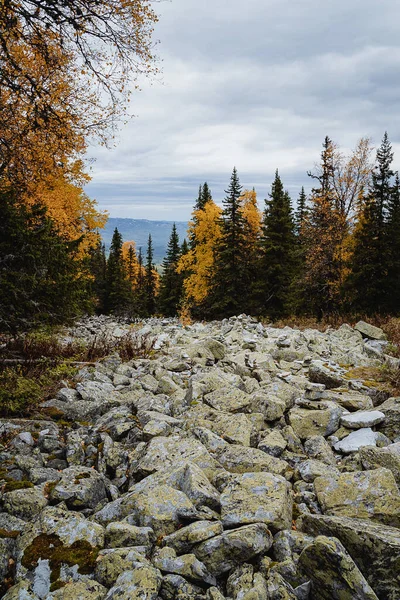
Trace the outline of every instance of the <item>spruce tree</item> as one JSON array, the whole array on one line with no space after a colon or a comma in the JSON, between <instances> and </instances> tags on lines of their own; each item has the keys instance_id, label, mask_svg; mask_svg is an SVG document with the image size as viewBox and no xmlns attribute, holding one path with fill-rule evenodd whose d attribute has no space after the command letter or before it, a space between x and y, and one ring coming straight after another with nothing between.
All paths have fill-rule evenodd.
<instances>
[{"instance_id":1,"label":"spruce tree","mask_svg":"<svg viewBox=\"0 0 400 600\"><path fill-rule=\"evenodd\" d=\"M398 172L396 172L394 185L388 202L386 234L386 242L388 269L387 282L387 308L389 313L393 315L400 315L400 180Z\"/></svg>"},{"instance_id":2,"label":"spruce tree","mask_svg":"<svg viewBox=\"0 0 400 600\"><path fill-rule=\"evenodd\" d=\"M295 214L295 232L297 237L301 238L302 234L302 230L309 211L307 203L307 196L305 193L304 187L302 187L297 203L297 208Z\"/></svg>"},{"instance_id":3,"label":"spruce tree","mask_svg":"<svg viewBox=\"0 0 400 600\"><path fill-rule=\"evenodd\" d=\"M144 281L144 297L145 309L147 316L151 316L155 313L156 303L156 281L155 266L153 262L154 255L154 251L152 243L152 238L149 233L147 249L145 270Z\"/></svg>"},{"instance_id":4,"label":"spruce tree","mask_svg":"<svg viewBox=\"0 0 400 600\"><path fill-rule=\"evenodd\" d=\"M189 245L191 249L195 248L197 242L195 234L195 230L198 223L197 211L201 211L205 209L207 203L212 200L212 194L206 181L204 184L199 186L199 193L193 211L193 219L194 227L189 235Z\"/></svg>"},{"instance_id":5,"label":"spruce tree","mask_svg":"<svg viewBox=\"0 0 400 600\"><path fill-rule=\"evenodd\" d=\"M160 283L159 306L162 313L167 316L175 316L182 297L183 289L183 278L181 274L177 272L177 265L181 254L181 250L179 244L179 237L174 222L168 245L167 252L162 264L163 271L161 277Z\"/></svg>"},{"instance_id":6,"label":"spruce tree","mask_svg":"<svg viewBox=\"0 0 400 600\"><path fill-rule=\"evenodd\" d=\"M89 274L85 265L78 257L78 251L82 238L73 242L67 241L60 235L46 208L38 205L27 207L17 201L16 196L10 192L0 192L0 331L16 332L33 328L45 323L50 324L66 322L90 308L89 291Z\"/></svg>"},{"instance_id":7,"label":"spruce tree","mask_svg":"<svg viewBox=\"0 0 400 600\"><path fill-rule=\"evenodd\" d=\"M245 254L246 242L246 224L241 209L242 204L241 195L242 190L236 168L234 168L223 204L224 208L222 213L221 226L221 237L218 243L216 253L215 272L213 277L211 299L213 313L219 316L229 316L243 312L247 309L248 275L246 268L246 258Z\"/></svg>"},{"instance_id":8,"label":"spruce tree","mask_svg":"<svg viewBox=\"0 0 400 600\"><path fill-rule=\"evenodd\" d=\"M131 287L128 279L122 252L122 246L123 242L122 237L117 228L115 228L111 242L110 251L107 263L106 276L105 305L106 313L123 314L129 309L132 299Z\"/></svg>"},{"instance_id":9,"label":"spruce tree","mask_svg":"<svg viewBox=\"0 0 400 600\"><path fill-rule=\"evenodd\" d=\"M98 242L95 247L92 248L89 255L88 263L89 271L93 278L91 286L91 290L94 297L96 312L100 314L104 312L105 307L104 306L106 283L106 269L107 263L106 259L105 246L101 239L100 235L98 235Z\"/></svg>"},{"instance_id":10,"label":"spruce tree","mask_svg":"<svg viewBox=\"0 0 400 600\"><path fill-rule=\"evenodd\" d=\"M324 141L319 175L308 174L318 181L320 185L312 190L309 214L305 222L304 239L306 249L304 279L302 285L304 292L304 302L308 309L320 319L324 316L340 309L342 300L342 294L343 276L345 264L342 258L341 247L345 234L343 222L339 211L336 206L333 184L334 168L334 144L327 136Z\"/></svg>"},{"instance_id":11,"label":"spruce tree","mask_svg":"<svg viewBox=\"0 0 400 600\"><path fill-rule=\"evenodd\" d=\"M287 314L289 308L290 286L295 270L295 247L296 243L294 229L294 222L289 194L285 191L278 171L276 171L275 178L264 213L261 247L262 254L261 259L262 302L263 312L274 318Z\"/></svg>"},{"instance_id":12,"label":"spruce tree","mask_svg":"<svg viewBox=\"0 0 400 600\"><path fill-rule=\"evenodd\" d=\"M141 247L139 247L138 256L138 271L136 284L133 295L133 301L134 311L137 315L141 317L146 316L146 300L145 277L145 269L143 263L143 255Z\"/></svg>"},{"instance_id":13,"label":"spruce tree","mask_svg":"<svg viewBox=\"0 0 400 600\"><path fill-rule=\"evenodd\" d=\"M391 165L393 158L392 148L386 132L385 133L381 145L377 152L376 165L372 173L372 183L354 234L354 249L351 261L350 275L347 282L354 310L370 314L390 312L391 304L391 292L389 288L389 265L391 261L391 252L387 245L388 239L388 230L387 223L389 207L393 216L396 214L396 193L393 189L392 179L394 174Z\"/></svg>"},{"instance_id":14,"label":"spruce tree","mask_svg":"<svg viewBox=\"0 0 400 600\"><path fill-rule=\"evenodd\" d=\"M185 237L182 243L180 251L180 255L183 256L189 252L189 246L187 241Z\"/></svg>"}]
</instances>

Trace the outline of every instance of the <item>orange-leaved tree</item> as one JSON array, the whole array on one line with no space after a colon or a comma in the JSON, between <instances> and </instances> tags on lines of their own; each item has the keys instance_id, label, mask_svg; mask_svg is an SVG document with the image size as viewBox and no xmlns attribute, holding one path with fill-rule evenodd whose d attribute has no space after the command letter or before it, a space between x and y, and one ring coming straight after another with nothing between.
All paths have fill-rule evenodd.
<instances>
[{"instance_id":1,"label":"orange-leaved tree","mask_svg":"<svg viewBox=\"0 0 400 600\"><path fill-rule=\"evenodd\" d=\"M186 302L190 306L198 306L205 302L210 291L210 285L215 263L215 254L217 244L221 237L221 233L220 218L223 210L212 200L210 200L205 204L203 209L194 211L193 216L193 220L189 225L188 235L190 239L194 238L196 242L195 246L180 258L177 269L178 273L185 273L184 287Z\"/></svg>"}]
</instances>

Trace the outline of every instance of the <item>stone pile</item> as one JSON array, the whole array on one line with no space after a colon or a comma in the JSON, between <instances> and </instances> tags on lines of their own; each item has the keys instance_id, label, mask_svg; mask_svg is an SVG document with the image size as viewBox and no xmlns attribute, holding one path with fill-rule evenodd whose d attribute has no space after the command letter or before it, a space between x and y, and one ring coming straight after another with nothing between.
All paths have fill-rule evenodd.
<instances>
[{"instance_id":1,"label":"stone pile","mask_svg":"<svg viewBox=\"0 0 400 600\"><path fill-rule=\"evenodd\" d=\"M62 387L55 398L42 404L43 419L0 420L0 583L4 600L82 599L95 600L399 600L400 594L400 398L390 398L373 382L357 378L357 367L378 367L388 360L383 332L364 323L325 332L267 328L246 315L227 320L184 327L174 320L148 320L137 334L155 337L153 356L124 363L115 355L81 370L75 389ZM67 335L87 340L99 330L96 318L76 325ZM99 323L116 337L124 335L130 326L107 319Z\"/></svg>"}]
</instances>

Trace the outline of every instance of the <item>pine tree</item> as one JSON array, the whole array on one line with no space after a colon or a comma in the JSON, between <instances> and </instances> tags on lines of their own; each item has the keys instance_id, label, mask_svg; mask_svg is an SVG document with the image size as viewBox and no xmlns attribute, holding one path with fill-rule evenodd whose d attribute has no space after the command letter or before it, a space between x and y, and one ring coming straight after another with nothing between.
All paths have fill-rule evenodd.
<instances>
[{"instance_id":1,"label":"pine tree","mask_svg":"<svg viewBox=\"0 0 400 600\"><path fill-rule=\"evenodd\" d=\"M396 172L394 185L388 202L386 236L386 243L388 268L387 285L387 308L390 314L395 315L400 315L400 180L398 172Z\"/></svg>"},{"instance_id":2,"label":"pine tree","mask_svg":"<svg viewBox=\"0 0 400 600\"><path fill-rule=\"evenodd\" d=\"M149 233L147 249L145 270L144 281L144 289L145 309L147 316L151 316L155 313L156 305L156 286L157 282L156 277L155 266L153 262L154 255L154 251L152 243L152 238Z\"/></svg>"},{"instance_id":3,"label":"pine tree","mask_svg":"<svg viewBox=\"0 0 400 600\"><path fill-rule=\"evenodd\" d=\"M215 266L216 270L213 278L212 305L213 314L227 316L237 314L246 310L247 295L249 291L248 284L248 274L246 270L246 258L245 254L246 240L246 225L241 209L242 205L241 194L242 190L236 168L234 168L223 204L224 208L222 213L221 226L221 237L218 244Z\"/></svg>"},{"instance_id":4,"label":"pine tree","mask_svg":"<svg viewBox=\"0 0 400 600\"><path fill-rule=\"evenodd\" d=\"M181 246L180 252L181 256L182 256L186 255L189 251L189 246L187 241L185 237L184 239Z\"/></svg>"},{"instance_id":5,"label":"pine tree","mask_svg":"<svg viewBox=\"0 0 400 600\"><path fill-rule=\"evenodd\" d=\"M136 286L134 290L133 299L134 312L141 317L146 316L146 300L145 277L145 269L143 263L143 256L142 249L140 246L137 257L138 263L138 270L137 277Z\"/></svg>"},{"instance_id":6,"label":"pine tree","mask_svg":"<svg viewBox=\"0 0 400 600\"><path fill-rule=\"evenodd\" d=\"M195 204L192 215L194 226L189 233L189 244L190 248L194 249L196 245L197 241L195 234L196 228L198 221L197 212L204 210L208 202L212 201L212 197L211 192L206 181L204 184L199 186L199 192L198 197Z\"/></svg>"},{"instance_id":7,"label":"pine tree","mask_svg":"<svg viewBox=\"0 0 400 600\"><path fill-rule=\"evenodd\" d=\"M175 316L180 302L182 298L183 288L183 278L181 274L177 272L177 267L181 252L179 244L179 237L174 222L168 245L166 257L164 259L162 265L163 270L160 282L159 307L162 313L167 316Z\"/></svg>"},{"instance_id":8,"label":"pine tree","mask_svg":"<svg viewBox=\"0 0 400 600\"><path fill-rule=\"evenodd\" d=\"M295 271L295 243L294 222L289 194L284 189L278 170L276 172L270 195L270 200L266 200L263 223L263 233L261 243L262 254L261 259L262 293L262 310L272 318L276 318L287 314L290 295L290 285Z\"/></svg>"},{"instance_id":9,"label":"pine tree","mask_svg":"<svg viewBox=\"0 0 400 600\"><path fill-rule=\"evenodd\" d=\"M122 252L122 248L123 242L122 237L117 228L115 228L111 242L110 251L107 263L106 276L105 305L105 309L107 313L121 314L127 311L132 300L131 286L128 279Z\"/></svg>"},{"instance_id":10,"label":"pine tree","mask_svg":"<svg viewBox=\"0 0 400 600\"><path fill-rule=\"evenodd\" d=\"M393 188L392 181L394 173L391 167L393 156L392 148L386 132L385 133L381 145L377 152L376 165L372 173L372 183L361 213L354 235L354 249L350 264L350 274L347 282L352 300L352 309L370 314L379 313L387 313L391 306L391 291L389 287L389 267L391 260L391 253L387 245L388 228L386 224L388 217L389 206L393 217L396 213L396 192Z\"/></svg>"}]
</instances>

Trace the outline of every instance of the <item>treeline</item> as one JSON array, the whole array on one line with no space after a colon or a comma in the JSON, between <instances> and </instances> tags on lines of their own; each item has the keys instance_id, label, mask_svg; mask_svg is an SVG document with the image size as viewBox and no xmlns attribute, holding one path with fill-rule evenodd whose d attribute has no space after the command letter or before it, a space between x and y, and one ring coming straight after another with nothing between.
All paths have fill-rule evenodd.
<instances>
[{"instance_id":1,"label":"treeline","mask_svg":"<svg viewBox=\"0 0 400 600\"><path fill-rule=\"evenodd\" d=\"M335 314L397 315L400 311L400 182L398 173L392 170L393 151L386 133L373 164L371 160L371 147L368 139L361 139L353 153L346 157L328 136L324 140L320 164L309 175L316 183L308 197L302 188L295 208L277 170L263 213L258 209L256 190L243 190L236 169L233 171L222 209L214 203L207 183L200 187L188 232L188 241L181 246L174 226L160 275L156 273L153 263L150 238L144 266L141 251L137 257L133 241L123 244L119 232L115 231L108 262L100 244L97 250L96 283L100 310L146 316L157 313L169 316L190 314L197 318L219 318L243 312L275 319L291 315L306 315L320 318Z\"/></svg>"},{"instance_id":2,"label":"treeline","mask_svg":"<svg viewBox=\"0 0 400 600\"><path fill-rule=\"evenodd\" d=\"M63 323L85 312L123 315L132 318L159 315L207 319L224 317L244 312L273 319L294 315L305 315L320 318L336 315L399 315L400 309L400 175L392 169L393 152L386 133L373 161L369 140L361 139L354 151L346 157L328 137L324 140L320 163L309 174L315 184L308 197L302 188L296 203L292 201L277 170L263 212L258 208L256 190L243 190L234 168L222 207L215 203L207 183L200 187L186 239L181 244L174 225L159 274L154 264L151 236L146 249L136 249L134 241L123 241L119 231L115 230L108 259L98 231L105 219L77 187L64 183L63 197L76 198L76 202L60 203L64 211L50 211L51 193L46 203L34 195L32 202L20 198L10 186L0 186L0 331L26 330L44 323ZM57 187L52 188L57 200Z\"/></svg>"}]
</instances>

